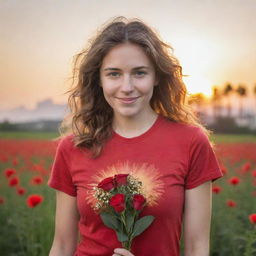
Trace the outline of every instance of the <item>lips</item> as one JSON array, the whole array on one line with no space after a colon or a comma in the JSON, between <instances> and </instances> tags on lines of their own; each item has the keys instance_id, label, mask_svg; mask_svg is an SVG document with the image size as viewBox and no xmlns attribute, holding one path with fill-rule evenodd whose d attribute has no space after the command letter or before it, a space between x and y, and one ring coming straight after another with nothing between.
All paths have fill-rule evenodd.
<instances>
[{"instance_id":1,"label":"lips","mask_svg":"<svg viewBox=\"0 0 256 256\"><path fill-rule=\"evenodd\" d=\"M140 98L138 97L131 97L127 98L116 98L119 99L121 102L126 103L132 103L136 101L136 99Z\"/></svg>"}]
</instances>

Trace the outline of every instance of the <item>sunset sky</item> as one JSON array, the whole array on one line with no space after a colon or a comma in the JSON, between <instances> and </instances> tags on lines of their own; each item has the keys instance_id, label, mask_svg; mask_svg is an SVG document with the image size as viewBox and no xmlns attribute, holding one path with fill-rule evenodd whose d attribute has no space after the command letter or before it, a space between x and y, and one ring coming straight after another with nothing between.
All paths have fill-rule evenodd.
<instances>
[{"instance_id":1,"label":"sunset sky","mask_svg":"<svg viewBox=\"0 0 256 256\"><path fill-rule=\"evenodd\" d=\"M256 0L250 0L153 0L131 0L127 1L117 0L78 0L74 1L68 0L0 0L0 84L1 88L0 101L0 109L12 108L22 105L30 109L34 108L37 102L51 97L55 103L65 103L68 97L62 94L68 89L69 83L67 79L71 75L72 57L82 49L86 42L101 25L112 17L121 15L130 18L136 17L141 19L158 31L162 39L173 46L175 55L183 67L183 73L192 76L185 81L191 93L199 92L210 93L212 85L222 85L229 81L235 85L242 83L252 87L256 82Z\"/></svg>"}]
</instances>

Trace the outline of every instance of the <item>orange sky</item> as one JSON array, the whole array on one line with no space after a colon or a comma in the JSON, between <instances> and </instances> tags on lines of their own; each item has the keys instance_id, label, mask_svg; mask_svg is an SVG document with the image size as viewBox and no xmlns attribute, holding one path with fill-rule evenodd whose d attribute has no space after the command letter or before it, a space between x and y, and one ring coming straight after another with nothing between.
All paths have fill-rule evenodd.
<instances>
[{"instance_id":1,"label":"orange sky","mask_svg":"<svg viewBox=\"0 0 256 256\"><path fill-rule=\"evenodd\" d=\"M70 74L72 56L81 50L86 41L99 26L111 17L121 15L128 17L139 17L159 31L163 40L171 44L174 49L174 53L180 61L185 73L191 75L192 79L187 80L188 89L192 92L210 92L210 85L217 84L221 85L228 81L235 84L244 83L250 86L256 83L256 20L255 16L256 6L256 0L232 0L228 1L214 0L186 0L175 1L131 0L126 2L113 0L106 1L98 0L93 1L47 0L43 1L35 0L21 1L15 0L11 1L0 1L0 20L1 24L0 37L0 74L1 80L0 109L16 107L22 105L33 109L37 102L50 97L57 103L64 103L68 97L62 95L69 84L65 81Z\"/></svg>"}]
</instances>

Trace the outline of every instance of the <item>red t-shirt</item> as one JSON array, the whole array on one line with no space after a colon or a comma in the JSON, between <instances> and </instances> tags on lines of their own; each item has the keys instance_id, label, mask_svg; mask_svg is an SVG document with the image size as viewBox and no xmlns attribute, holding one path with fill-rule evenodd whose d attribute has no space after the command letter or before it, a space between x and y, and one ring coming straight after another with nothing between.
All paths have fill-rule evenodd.
<instances>
[{"instance_id":1,"label":"red t-shirt","mask_svg":"<svg viewBox=\"0 0 256 256\"><path fill-rule=\"evenodd\" d=\"M125 138L114 132L112 138L105 144L101 156L95 159L90 158L89 150L75 147L72 140L73 134L62 138L58 145L52 169L51 176L48 183L50 187L64 192L77 198L77 204L80 215L79 230L82 238L76 250L75 256L109 256L113 254L114 248L121 248L121 244L117 239L115 231L105 226L100 218L91 207L90 193L92 185L107 177L120 173L136 172L139 176L143 177L154 198L157 204L145 207L140 216L152 215L156 218L151 225L140 235L134 238L132 248L134 256L150 256L154 255L169 256L180 256L180 246L184 201L184 193L186 189L192 189L209 180L215 180L223 176L216 158L208 139L200 129L195 126L172 122L159 115L156 121L144 134L131 138ZM151 186L155 187L155 190L150 190Z\"/></svg>"}]
</instances>

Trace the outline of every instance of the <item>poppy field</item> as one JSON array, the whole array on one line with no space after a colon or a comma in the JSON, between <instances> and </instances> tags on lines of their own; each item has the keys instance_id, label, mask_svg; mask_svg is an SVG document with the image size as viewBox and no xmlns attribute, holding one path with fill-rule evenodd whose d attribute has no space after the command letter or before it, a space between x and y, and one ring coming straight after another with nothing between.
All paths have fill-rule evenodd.
<instances>
[{"instance_id":1,"label":"poppy field","mask_svg":"<svg viewBox=\"0 0 256 256\"><path fill-rule=\"evenodd\" d=\"M47 186L48 179L58 140L51 139L44 135L42 139L29 138L25 139L7 138L0 138L0 232L0 251L2 256L43 256L48 255L54 233L55 195L55 191ZM215 151L220 162L224 177L213 183L212 192L213 196L211 238L211 256L256 256L256 142L227 142L222 138L219 143L216 135Z\"/></svg>"}]
</instances>

